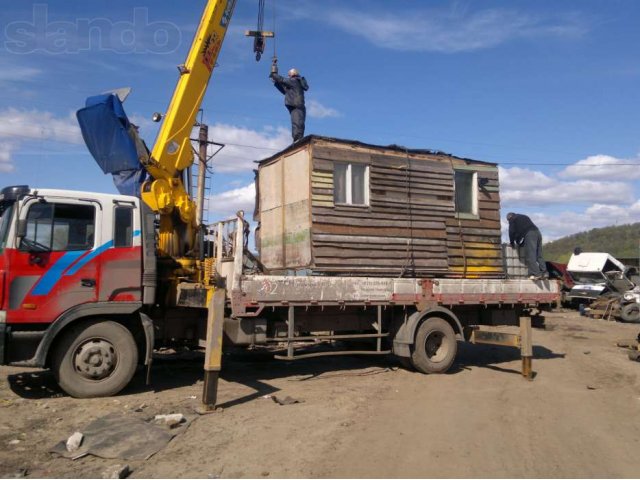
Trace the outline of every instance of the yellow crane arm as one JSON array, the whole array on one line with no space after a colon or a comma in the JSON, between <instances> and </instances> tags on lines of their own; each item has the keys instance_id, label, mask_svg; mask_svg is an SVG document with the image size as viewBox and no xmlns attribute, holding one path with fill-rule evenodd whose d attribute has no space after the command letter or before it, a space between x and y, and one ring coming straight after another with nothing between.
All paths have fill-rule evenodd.
<instances>
[{"instance_id":1,"label":"yellow crane arm","mask_svg":"<svg viewBox=\"0 0 640 480\"><path fill-rule=\"evenodd\" d=\"M152 178L143 185L142 198L153 210L168 215L176 208L183 222L187 224L193 223L195 211L194 202L186 191L180 173L193 164L193 152L190 138L194 124L214 68L237 0L208 0L185 64L179 67L181 74L151 153L151 157L145 166Z\"/></svg>"}]
</instances>

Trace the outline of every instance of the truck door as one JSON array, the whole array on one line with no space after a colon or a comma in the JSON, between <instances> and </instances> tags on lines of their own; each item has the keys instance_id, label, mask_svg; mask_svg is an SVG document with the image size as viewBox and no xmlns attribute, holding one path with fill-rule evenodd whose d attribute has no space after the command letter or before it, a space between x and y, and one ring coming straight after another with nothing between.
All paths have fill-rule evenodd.
<instances>
[{"instance_id":1,"label":"truck door","mask_svg":"<svg viewBox=\"0 0 640 480\"><path fill-rule=\"evenodd\" d=\"M100 262L91 261L99 247L101 214L102 208L98 202L87 200L65 199L55 197L33 199L26 202L20 211L21 228L10 261L9 306L6 319L12 323L50 323L66 310L77 305L97 301L97 284L100 272Z\"/></svg>"},{"instance_id":2,"label":"truck door","mask_svg":"<svg viewBox=\"0 0 640 480\"><path fill-rule=\"evenodd\" d=\"M101 256L102 260L100 264L101 272L98 296L101 302L142 301L142 259L140 221L139 209L135 202L115 201L111 207L106 207L103 213L104 230L112 230L112 242L105 244L110 246Z\"/></svg>"}]
</instances>

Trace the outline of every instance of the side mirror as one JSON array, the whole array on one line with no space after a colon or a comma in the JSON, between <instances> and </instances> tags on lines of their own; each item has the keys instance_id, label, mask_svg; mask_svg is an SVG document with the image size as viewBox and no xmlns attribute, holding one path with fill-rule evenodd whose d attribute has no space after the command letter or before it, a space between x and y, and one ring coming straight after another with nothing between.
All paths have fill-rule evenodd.
<instances>
[{"instance_id":1,"label":"side mirror","mask_svg":"<svg viewBox=\"0 0 640 480\"><path fill-rule=\"evenodd\" d=\"M20 239L24 238L26 236L27 228L27 220L25 219L19 219L17 223L17 227L16 231L17 231L16 237Z\"/></svg>"}]
</instances>

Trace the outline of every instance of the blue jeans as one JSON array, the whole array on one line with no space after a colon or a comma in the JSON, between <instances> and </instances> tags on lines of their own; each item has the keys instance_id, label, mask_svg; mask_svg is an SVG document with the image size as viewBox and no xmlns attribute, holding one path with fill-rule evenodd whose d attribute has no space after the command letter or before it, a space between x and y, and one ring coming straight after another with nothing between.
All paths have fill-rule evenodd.
<instances>
[{"instance_id":1,"label":"blue jeans","mask_svg":"<svg viewBox=\"0 0 640 480\"><path fill-rule=\"evenodd\" d=\"M525 261L527 265L529 275L540 276L546 272L546 264L542 254L542 238L539 229L533 229L526 233L524 237L525 257Z\"/></svg>"}]
</instances>

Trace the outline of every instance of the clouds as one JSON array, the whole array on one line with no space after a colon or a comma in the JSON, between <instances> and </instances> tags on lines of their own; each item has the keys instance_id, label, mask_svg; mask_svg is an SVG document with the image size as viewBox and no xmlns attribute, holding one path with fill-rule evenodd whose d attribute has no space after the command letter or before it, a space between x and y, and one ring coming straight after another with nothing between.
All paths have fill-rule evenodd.
<instances>
[{"instance_id":1,"label":"clouds","mask_svg":"<svg viewBox=\"0 0 640 480\"><path fill-rule=\"evenodd\" d=\"M83 144L81 134L74 115L70 114L66 117L57 117L52 113L35 109L26 110L26 109L7 108L0 111L0 138L26 140L47 140L77 144Z\"/></svg>"},{"instance_id":2,"label":"clouds","mask_svg":"<svg viewBox=\"0 0 640 480\"><path fill-rule=\"evenodd\" d=\"M536 206L559 204L592 204L596 202L606 204L630 203L635 199L632 185L623 182L585 180L563 181L551 177L541 172L519 167L507 168L500 167L501 197L504 204Z\"/></svg>"},{"instance_id":3,"label":"clouds","mask_svg":"<svg viewBox=\"0 0 640 480\"><path fill-rule=\"evenodd\" d=\"M61 142L76 145L83 145L83 140L74 115L70 114L66 117L58 117L49 112L35 109L28 109L5 108L0 111L0 172L8 173L15 170L13 155L22 145L35 141L46 141Z\"/></svg>"},{"instance_id":4,"label":"clouds","mask_svg":"<svg viewBox=\"0 0 640 480\"><path fill-rule=\"evenodd\" d=\"M10 142L4 141L0 141L0 173L8 173L12 172L15 168L12 161L12 153L16 146Z\"/></svg>"},{"instance_id":5,"label":"clouds","mask_svg":"<svg viewBox=\"0 0 640 480\"><path fill-rule=\"evenodd\" d=\"M0 84L7 82L22 82L31 80L41 75L42 73L41 69L25 66L7 65L3 65L0 69Z\"/></svg>"},{"instance_id":6,"label":"clouds","mask_svg":"<svg viewBox=\"0 0 640 480\"><path fill-rule=\"evenodd\" d=\"M337 117L341 116L340 112L333 108L324 106L317 100L312 99L306 102L307 112L311 118L319 118L317 119L332 117Z\"/></svg>"},{"instance_id":7,"label":"clouds","mask_svg":"<svg viewBox=\"0 0 640 480\"><path fill-rule=\"evenodd\" d=\"M436 9L397 12L392 14L379 11L347 9L332 10L324 18L329 24L346 32L363 38L378 47L392 50L449 53L467 52L491 48L515 39L548 37L577 38L585 34L588 29L586 22L576 15L559 15L551 19L507 9L490 9L474 12L467 12L455 9L451 11Z\"/></svg>"},{"instance_id":8,"label":"clouds","mask_svg":"<svg viewBox=\"0 0 640 480\"><path fill-rule=\"evenodd\" d=\"M272 155L291 144L291 135L289 130L282 127L266 127L262 131L258 131L232 125L218 123L209 127L209 139L219 143L226 144L224 148L214 156L210 164L215 172L228 173L249 172L257 167L254 162ZM219 148L212 145L209 150L209 156Z\"/></svg>"},{"instance_id":9,"label":"clouds","mask_svg":"<svg viewBox=\"0 0 640 480\"><path fill-rule=\"evenodd\" d=\"M255 183L253 182L248 185L210 196L209 201L209 215L212 220L216 220L230 218L239 210L244 210L245 214L245 218L249 219L252 217L255 203Z\"/></svg>"},{"instance_id":10,"label":"clouds","mask_svg":"<svg viewBox=\"0 0 640 480\"><path fill-rule=\"evenodd\" d=\"M563 237L567 235L607 226L634 223L640 221L640 200L630 205L609 205L595 204L581 212L565 210L555 213L535 213L530 216L543 233L544 241L546 242Z\"/></svg>"},{"instance_id":11,"label":"clouds","mask_svg":"<svg viewBox=\"0 0 640 480\"><path fill-rule=\"evenodd\" d=\"M640 221L640 201L638 195L636 180L640 178L640 158L621 159L606 155L594 155L578 161L562 170L556 175L522 167L504 168L500 167L502 213L511 210L525 210L542 230L546 241L552 240L566 235L609 225L632 223ZM503 224L503 233L507 230Z\"/></svg>"},{"instance_id":12,"label":"clouds","mask_svg":"<svg viewBox=\"0 0 640 480\"><path fill-rule=\"evenodd\" d=\"M620 159L607 155L600 154L587 157L564 169L560 174L561 177L568 177L599 180L622 180L624 181L640 179L640 155L630 159Z\"/></svg>"}]
</instances>

